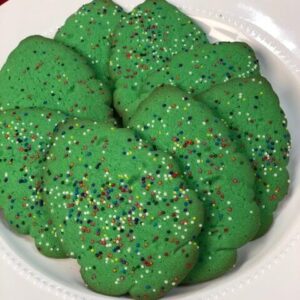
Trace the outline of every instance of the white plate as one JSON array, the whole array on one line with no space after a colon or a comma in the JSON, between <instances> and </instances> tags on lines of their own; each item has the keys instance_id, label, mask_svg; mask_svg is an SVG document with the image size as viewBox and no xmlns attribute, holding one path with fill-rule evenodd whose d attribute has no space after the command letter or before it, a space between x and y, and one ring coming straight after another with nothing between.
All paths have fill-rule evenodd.
<instances>
[{"instance_id":1,"label":"white plate","mask_svg":"<svg viewBox=\"0 0 300 300\"><path fill-rule=\"evenodd\" d=\"M255 50L260 60L263 74L270 80L280 97L282 106L288 117L293 144L290 163L291 185L290 193L278 210L274 225L269 233L264 237L240 249L237 268L225 276L205 284L184 288L177 288L168 295L167 299L216 299L225 294L230 293L252 282L270 270L274 264L281 260L300 237L300 201L297 201L300 194L299 163L297 156L300 152L300 133L297 127L300 122L300 58L299 50L289 37L289 33L276 26L271 19L253 6L249 5L250 1L241 1L239 6L227 13L225 4L218 4L219 11L213 8L214 1L199 4L197 0L184 1L185 5L178 0L171 1L176 4L201 24L209 34L211 40L235 41L240 40L248 42ZM18 271L37 284L67 299L110 299L112 298L93 293L85 287L79 275L79 268L73 260L55 260L46 258L39 254L35 248L30 238L14 235L0 219L0 255ZM0 8L0 66L4 63L10 51L25 37L32 34L41 34L51 37L69 15L88 0L43 0L11 0ZM128 10L132 8L141 1L117 1Z\"/></svg>"}]
</instances>

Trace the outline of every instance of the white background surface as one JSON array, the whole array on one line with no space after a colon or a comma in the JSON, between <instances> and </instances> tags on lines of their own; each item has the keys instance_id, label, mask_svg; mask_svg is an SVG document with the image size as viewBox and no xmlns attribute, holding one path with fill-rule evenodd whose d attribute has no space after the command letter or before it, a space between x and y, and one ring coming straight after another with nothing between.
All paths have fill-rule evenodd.
<instances>
[{"instance_id":1,"label":"white background surface","mask_svg":"<svg viewBox=\"0 0 300 300\"><path fill-rule=\"evenodd\" d=\"M213 9L219 9L228 12L236 11L237 8L244 11L245 15L249 15L249 20L254 20L254 22L264 22L268 28L269 34L281 39L287 44L292 51L300 56L300 38L299 19L298 15L300 6L298 0L287 0L283 1L275 0L261 0L257 1L251 0L244 1L230 0L210 0L208 4L204 3ZM279 300L287 298L289 300L296 300L300 299L300 241L298 240L286 257L281 260L277 265L273 266L271 271L267 272L260 278L249 285L243 287L232 294L222 297L222 300ZM56 300L61 299L34 285L34 284L15 272L12 267L0 260L0 299L7 300ZM26 1L22 0L9 0L20 3L20 14L28 14L29 19L36 18L41 20L41 16L33 14L35 8L26 7ZM260 8L261 13L260 17L254 18L251 7ZM200 3L205 0L183 0L182 3ZM132 3L132 6L141 1L128 1L117 1L120 3ZM7 41L0 40L0 47ZM0 11L5 10L5 6L0 7ZM21 28L20 24L16 24L17 28ZM284 33L279 29L284 27ZM0 20L1 26L5 26ZM265 19L264 15L270 16ZM62 0L71 2L73 0ZM59 7L57 12L59 15Z\"/></svg>"}]
</instances>

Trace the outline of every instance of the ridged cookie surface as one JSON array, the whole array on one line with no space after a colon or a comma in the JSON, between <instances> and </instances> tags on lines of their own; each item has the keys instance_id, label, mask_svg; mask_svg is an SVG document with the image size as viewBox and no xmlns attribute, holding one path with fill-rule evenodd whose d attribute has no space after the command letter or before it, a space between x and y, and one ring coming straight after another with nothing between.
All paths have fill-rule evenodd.
<instances>
[{"instance_id":1,"label":"ridged cookie surface","mask_svg":"<svg viewBox=\"0 0 300 300\"><path fill-rule=\"evenodd\" d=\"M82 6L76 13L69 17L64 25L60 28L56 34L55 39L72 48L85 57L89 62L90 66L95 70L97 77L107 84L112 85L111 79L109 75L109 64L111 45L111 39L115 29L121 20L126 14L121 7L110 0L95 0Z\"/></svg>"},{"instance_id":2,"label":"ridged cookie surface","mask_svg":"<svg viewBox=\"0 0 300 300\"><path fill-rule=\"evenodd\" d=\"M112 129L101 124L86 122L71 121L61 126L50 152L50 161L47 165L45 181L45 200L51 208L51 214L55 224L59 229L58 233L61 238L64 249L72 256L76 257L81 267L81 274L88 286L95 291L114 296L128 294L137 299L158 299L183 280L196 263L198 256L198 246L193 240L199 235L203 220L202 202L197 199L197 195L188 189L174 160L146 142L139 139L130 129Z\"/></svg>"},{"instance_id":3,"label":"ridged cookie surface","mask_svg":"<svg viewBox=\"0 0 300 300\"><path fill-rule=\"evenodd\" d=\"M19 108L45 108L54 110L58 110L72 116L96 120L106 121L112 114L111 101L112 103L112 97L110 92L101 81L95 79L95 74L84 58L69 48L55 41L39 36L33 36L25 39L19 45L9 56L5 64L0 72L0 110Z\"/></svg>"},{"instance_id":4,"label":"ridged cookie surface","mask_svg":"<svg viewBox=\"0 0 300 300\"><path fill-rule=\"evenodd\" d=\"M278 97L267 80L260 76L247 79L237 79L215 87L197 97L197 100L204 103L211 108L218 117L223 120L230 132L230 138L236 142L238 149L246 154L252 166L256 178L255 185L255 199L261 211L261 227L256 237L258 237L266 233L272 223L273 217L273 213L276 209L279 203L288 192L289 180L289 175L287 169L289 159L290 143L290 135L287 129L287 120L284 113L281 108Z\"/></svg>"},{"instance_id":5,"label":"ridged cookie surface","mask_svg":"<svg viewBox=\"0 0 300 300\"><path fill-rule=\"evenodd\" d=\"M54 229L51 218L40 195L43 188L43 165L47 158L47 153L52 143L55 130L59 123L66 121L66 115L60 112L42 109L16 109L4 111L0 113L0 187L0 206L3 210L6 219L10 226L20 234L30 234L35 240L37 248L45 255L53 257L64 257L64 252L61 248Z\"/></svg>"},{"instance_id":6,"label":"ridged cookie surface","mask_svg":"<svg viewBox=\"0 0 300 300\"><path fill-rule=\"evenodd\" d=\"M162 0L147 0L138 6L125 18L124 18L116 29L111 58L110 69L112 77L115 82L116 91L114 97L114 105L119 114L126 120L137 107L138 103L136 101L144 80L149 72L160 68L178 53L192 50L192 49L201 47L208 42L205 33L189 17L185 15L178 9L166 1Z\"/></svg>"},{"instance_id":7,"label":"ridged cookie surface","mask_svg":"<svg viewBox=\"0 0 300 300\"><path fill-rule=\"evenodd\" d=\"M157 89L143 102L129 124L130 128L137 130L143 138L150 140L160 149L173 156L177 160L190 188L196 191L205 208L205 218L204 227L199 239L200 253L199 261L195 268L188 276L184 283L196 283L214 278L229 270L234 264L236 256L236 249L247 243L255 236L260 224L259 210L254 200L254 175L247 158L242 154L236 151L236 146L230 140L228 131L220 119L216 117L206 105L196 101L187 94L176 88L167 86Z\"/></svg>"}]
</instances>

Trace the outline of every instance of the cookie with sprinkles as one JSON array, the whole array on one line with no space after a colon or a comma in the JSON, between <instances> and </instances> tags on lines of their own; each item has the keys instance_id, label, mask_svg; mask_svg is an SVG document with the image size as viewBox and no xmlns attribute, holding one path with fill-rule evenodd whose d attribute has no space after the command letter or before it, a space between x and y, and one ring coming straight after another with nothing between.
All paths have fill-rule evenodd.
<instances>
[{"instance_id":1,"label":"cookie with sprinkles","mask_svg":"<svg viewBox=\"0 0 300 300\"><path fill-rule=\"evenodd\" d=\"M288 192L289 180L289 175L287 169L290 146L290 135L287 129L287 120L283 111L282 111L278 97L267 80L262 77L255 77L247 79L237 79L215 87L200 95L197 99L206 104L215 112L218 117L224 121L230 131L230 137L236 141L238 149L246 154L251 164L256 176L255 193L255 199L259 206L261 211L261 227L257 235L258 237L264 234L268 230L272 223L273 218L272 214L276 209L279 203Z\"/></svg>"},{"instance_id":2,"label":"cookie with sprinkles","mask_svg":"<svg viewBox=\"0 0 300 300\"><path fill-rule=\"evenodd\" d=\"M165 85L169 85L176 86L194 96L198 95L214 86L231 80L235 78L245 78L252 76L259 75L259 67L257 59L254 52L247 44L239 42L232 43L226 42L222 42L217 44L208 44L193 50L180 53L172 58L172 60L164 66L151 72L148 76L140 90L140 94L136 102L136 106L145 99L158 87ZM130 114L134 114L133 110Z\"/></svg>"},{"instance_id":3,"label":"cookie with sprinkles","mask_svg":"<svg viewBox=\"0 0 300 300\"><path fill-rule=\"evenodd\" d=\"M83 55L89 60L91 67L95 70L97 77L106 83L112 85L109 73L109 63L111 44L110 40L115 29L119 22L126 14L121 7L110 0L95 0L82 6L76 13L69 17L64 25L60 28L56 34L55 39L72 48Z\"/></svg>"},{"instance_id":4,"label":"cookie with sprinkles","mask_svg":"<svg viewBox=\"0 0 300 300\"><path fill-rule=\"evenodd\" d=\"M231 142L228 131L220 119L216 117L206 105L200 102L196 102L191 96L175 87L167 86L156 89L140 106L129 124L130 128L137 130L142 138L152 141L158 148L173 156L177 161L190 187L197 192L205 207L205 218L204 227L198 241L201 248L199 262L188 276L184 283L195 283L205 281L221 275L233 267L236 256L236 249L244 245L254 237L260 225L260 217L258 207L254 201L254 175L246 156L236 151L236 146Z\"/></svg>"},{"instance_id":5,"label":"cookie with sprinkles","mask_svg":"<svg viewBox=\"0 0 300 300\"><path fill-rule=\"evenodd\" d=\"M83 278L90 288L101 293L114 296L129 294L136 299L156 299L161 297L183 280L197 262L199 248L193 240L199 235L203 220L203 208L195 193L188 189L173 158L159 151L151 145L139 139L132 130L124 129L114 129L95 122L70 121L59 128L55 141L49 153L50 162L45 171L45 197L64 248L69 255L77 258Z\"/></svg>"},{"instance_id":6,"label":"cookie with sprinkles","mask_svg":"<svg viewBox=\"0 0 300 300\"><path fill-rule=\"evenodd\" d=\"M113 80L115 80L116 91L114 97L114 105L120 115L126 120L131 111L135 110L137 106L136 101L141 86L148 73L162 67L176 54L194 49L199 48L208 43L205 33L188 17L175 7L164 0L146 0L145 2L134 9L127 17L122 20L117 28L114 39L110 65L110 70Z\"/></svg>"},{"instance_id":7,"label":"cookie with sprinkles","mask_svg":"<svg viewBox=\"0 0 300 300\"><path fill-rule=\"evenodd\" d=\"M111 103L112 99L110 91L107 88L101 81L95 79L95 72L88 66L88 62L82 57L71 49L55 41L39 36L31 36L22 41L19 45L9 56L7 61L0 72L0 110L19 108L38 107L62 111L73 116L97 120L106 120L112 115Z\"/></svg>"},{"instance_id":8,"label":"cookie with sprinkles","mask_svg":"<svg viewBox=\"0 0 300 300\"><path fill-rule=\"evenodd\" d=\"M3 210L6 219L10 226L20 234L30 234L35 240L37 248L45 255L53 257L63 257L64 253L61 248L54 229L52 225L52 221L45 207L45 203L39 195L43 187L43 170L42 166L46 159L47 152L51 144L55 129L58 124L66 119L65 115L59 112L49 110L37 109L18 109L14 110L7 110L0 113L0 188L0 206Z\"/></svg>"}]
</instances>

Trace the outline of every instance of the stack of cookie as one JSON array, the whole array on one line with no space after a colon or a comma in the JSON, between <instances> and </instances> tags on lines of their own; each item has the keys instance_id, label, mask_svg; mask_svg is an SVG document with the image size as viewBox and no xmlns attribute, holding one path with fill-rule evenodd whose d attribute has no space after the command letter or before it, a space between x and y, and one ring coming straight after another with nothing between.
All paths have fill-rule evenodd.
<instances>
[{"instance_id":1,"label":"stack of cookie","mask_svg":"<svg viewBox=\"0 0 300 300\"><path fill-rule=\"evenodd\" d=\"M88 286L96 292L115 296L128 294L136 299L158 299L177 285L200 283L222 275L234 266L238 248L266 233L272 224L272 214L287 193L289 179L287 168L290 146L290 137L285 116L280 107L279 100L268 81L260 75L259 65L254 52L249 46L242 42L210 44L204 32L190 18L164 0L148 0L128 13L110 0L94 0L72 15L58 31L53 40L38 36L27 37L11 54L0 72L0 206L8 223L19 233L32 235L41 254L55 258L76 258L81 268L81 275Z\"/></svg>"}]
</instances>

